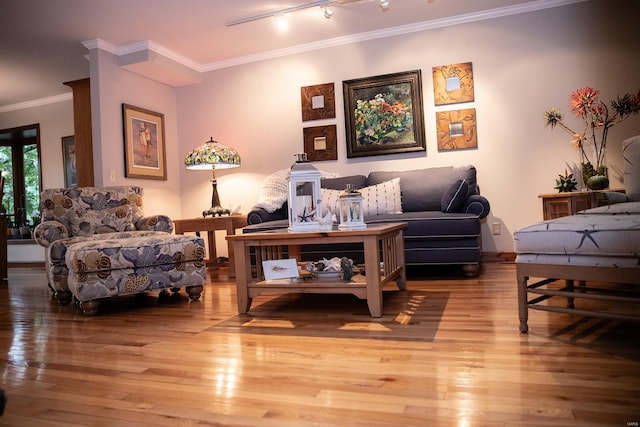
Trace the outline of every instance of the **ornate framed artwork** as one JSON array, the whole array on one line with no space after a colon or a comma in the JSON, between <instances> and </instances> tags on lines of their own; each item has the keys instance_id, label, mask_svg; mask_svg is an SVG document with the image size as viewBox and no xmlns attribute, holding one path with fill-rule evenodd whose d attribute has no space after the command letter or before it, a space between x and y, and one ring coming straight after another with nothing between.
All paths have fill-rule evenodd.
<instances>
[{"instance_id":1,"label":"ornate framed artwork","mask_svg":"<svg viewBox=\"0 0 640 427\"><path fill-rule=\"evenodd\" d=\"M434 101L435 105L442 105L474 101L474 90L472 62L463 63L434 67L433 68Z\"/></svg>"},{"instance_id":2,"label":"ornate framed artwork","mask_svg":"<svg viewBox=\"0 0 640 427\"><path fill-rule=\"evenodd\" d=\"M303 129L304 147L304 153L306 153L309 161L318 161L337 160L337 125L328 125L326 126L308 127Z\"/></svg>"},{"instance_id":3,"label":"ornate framed artwork","mask_svg":"<svg viewBox=\"0 0 640 427\"><path fill-rule=\"evenodd\" d=\"M164 116L163 114L122 103L125 161L125 176L131 178L139 178L163 180L167 179L166 170Z\"/></svg>"},{"instance_id":4,"label":"ornate framed artwork","mask_svg":"<svg viewBox=\"0 0 640 427\"><path fill-rule=\"evenodd\" d=\"M347 158L421 151L426 151L421 74L420 70L404 72L351 80L343 82L347 152Z\"/></svg>"},{"instance_id":5,"label":"ornate framed artwork","mask_svg":"<svg viewBox=\"0 0 640 427\"><path fill-rule=\"evenodd\" d=\"M477 148L476 109L468 109L436 112L436 122L438 151L473 149Z\"/></svg>"},{"instance_id":6,"label":"ornate framed artwork","mask_svg":"<svg viewBox=\"0 0 640 427\"><path fill-rule=\"evenodd\" d=\"M75 188L77 185L76 154L74 136L70 136L62 137L62 148L64 169L65 187L68 188Z\"/></svg>"},{"instance_id":7,"label":"ornate framed artwork","mask_svg":"<svg viewBox=\"0 0 640 427\"><path fill-rule=\"evenodd\" d=\"M328 83L311 86L301 87L302 116L302 120L305 121L335 118L335 92L333 83Z\"/></svg>"}]
</instances>

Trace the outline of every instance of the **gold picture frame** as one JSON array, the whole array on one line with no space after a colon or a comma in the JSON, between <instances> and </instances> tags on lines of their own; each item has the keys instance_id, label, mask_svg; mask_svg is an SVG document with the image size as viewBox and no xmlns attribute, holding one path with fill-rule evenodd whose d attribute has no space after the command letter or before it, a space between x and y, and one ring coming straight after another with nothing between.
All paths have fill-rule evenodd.
<instances>
[{"instance_id":1,"label":"gold picture frame","mask_svg":"<svg viewBox=\"0 0 640 427\"><path fill-rule=\"evenodd\" d=\"M165 146L164 114L159 113L129 105L122 103L125 160L125 177L162 180L167 180Z\"/></svg>"},{"instance_id":2,"label":"gold picture frame","mask_svg":"<svg viewBox=\"0 0 640 427\"><path fill-rule=\"evenodd\" d=\"M474 91L473 70L471 62L433 67L434 102L436 106L474 101Z\"/></svg>"},{"instance_id":3,"label":"gold picture frame","mask_svg":"<svg viewBox=\"0 0 640 427\"><path fill-rule=\"evenodd\" d=\"M436 112L436 124L438 151L449 151L454 150L477 149L476 108L467 109L446 111Z\"/></svg>"}]
</instances>

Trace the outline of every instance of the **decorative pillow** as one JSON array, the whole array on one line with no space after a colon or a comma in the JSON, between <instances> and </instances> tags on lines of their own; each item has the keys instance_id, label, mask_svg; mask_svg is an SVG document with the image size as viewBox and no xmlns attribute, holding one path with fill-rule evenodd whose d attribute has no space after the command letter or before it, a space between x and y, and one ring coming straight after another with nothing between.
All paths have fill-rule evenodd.
<instances>
[{"instance_id":1,"label":"decorative pillow","mask_svg":"<svg viewBox=\"0 0 640 427\"><path fill-rule=\"evenodd\" d=\"M69 216L70 232L72 236L89 236L95 234L99 234L113 232L118 232L135 230L132 220L132 210L130 205L123 205L118 207L101 210L81 210L71 211Z\"/></svg>"},{"instance_id":2,"label":"decorative pillow","mask_svg":"<svg viewBox=\"0 0 640 427\"><path fill-rule=\"evenodd\" d=\"M365 217L377 215L402 213L400 179L396 178L391 180L372 186L362 188L357 190L362 194L363 200L364 213ZM343 190L339 190L321 189L322 205L326 208L330 208L333 213L337 213L339 206L338 199Z\"/></svg>"},{"instance_id":3,"label":"decorative pillow","mask_svg":"<svg viewBox=\"0 0 640 427\"><path fill-rule=\"evenodd\" d=\"M452 184L444 193L441 200L441 211L446 213L459 212L468 196L469 187L465 179L459 180Z\"/></svg>"}]
</instances>

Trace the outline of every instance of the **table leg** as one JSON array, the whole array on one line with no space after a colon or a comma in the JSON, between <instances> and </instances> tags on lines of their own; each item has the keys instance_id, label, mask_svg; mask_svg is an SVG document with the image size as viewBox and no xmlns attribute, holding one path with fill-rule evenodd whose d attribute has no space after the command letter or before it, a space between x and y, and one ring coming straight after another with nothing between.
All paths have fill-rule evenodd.
<instances>
[{"instance_id":1,"label":"table leg","mask_svg":"<svg viewBox=\"0 0 640 427\"><path fill-rule=\"evenodd\" d=\"M399 290L406 290L406 273L405 254L403 232L398 232L394 238L395 242L395 249L397 264L401 269L399 276L395 279Z\"/></svg>"},{"instance_id":2,"label":"table leg","mask_svg":"<svg viewBox=\"0 0 640 427\"><path fill-rule=\"evenodd\" d=\"M235 259L236 272L238 273L236 279L238 313L245 314L249 311L252 301L248 294L248 284L252 281L251 272L250 245L245 246L243 241L236 241L232 243L235 252L239 255Z\"/></svg>"},{"instance_id":3,"label":"table leg","mask_svg":"<svg viewBox=\"0 0 640 427\"><path fill-rule=\"evenodd\" d=\"M235 270L235 266L234 247L229 241L227 245L228 247L228 265L229 270L228 275L231 278L236 278ZM234 221L226 222L226 235L235 235L235 226Z\"/></svg>"},{"instance_id":4,"label":"table leg","mask_svg":"<svg viewBox=\"0 0 640 427\"><path fill-rule=\"evenodd\" d=\"M372 317L381 317L382 313L382 294L380 266L380 257L378 248L379 242L377 236L367 236L363 244L364 248L367 303L370 313Z\"/></svg>"},{"instance_id":5,"label":"table leg","mask_svg":"<svg viewBox=\"0 0 640 427\"><path fill-rule=\"evenodd\" d=\"M211 269L217 269L218 267L217 258L217 254L215 240L215 230L208 230L207 233L208 242L209 250L209 260Z\"/></svg>"}]
</instances>

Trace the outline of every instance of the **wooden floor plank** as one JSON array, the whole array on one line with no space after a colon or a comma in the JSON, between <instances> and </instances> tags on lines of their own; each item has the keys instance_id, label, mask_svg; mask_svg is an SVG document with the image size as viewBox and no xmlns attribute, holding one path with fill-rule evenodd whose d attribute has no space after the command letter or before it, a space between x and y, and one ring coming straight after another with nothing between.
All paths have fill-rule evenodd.
<instances>
[{"instance_id":1,"label":"wooden floor plank","mask_svg":"<svg viewBox=\"0 0 640 427\"><path fill-rule=\"evenodd\" d=\"M43 269L9 269L9 280L0 285L0 384L9 398L0 426L193 426L216 425L251 426L496 426L607 426L640 423L640 328L637 324L536 311L530 313L529 334L519 334L515 273L513 264L487 263L478 278L463 278L444 269L410 269L407 291L399 291L390 285L385 291L383 317L370 318L366 302L350 295L262 295L255 299L248 314L238 315L233 281L229 281L225 267L211 273L200 302L190 302L185 294L114 298L105 302L98 317L85 317L75 306L60 306L51 298Z\"/></svg>"}]
</instances>

